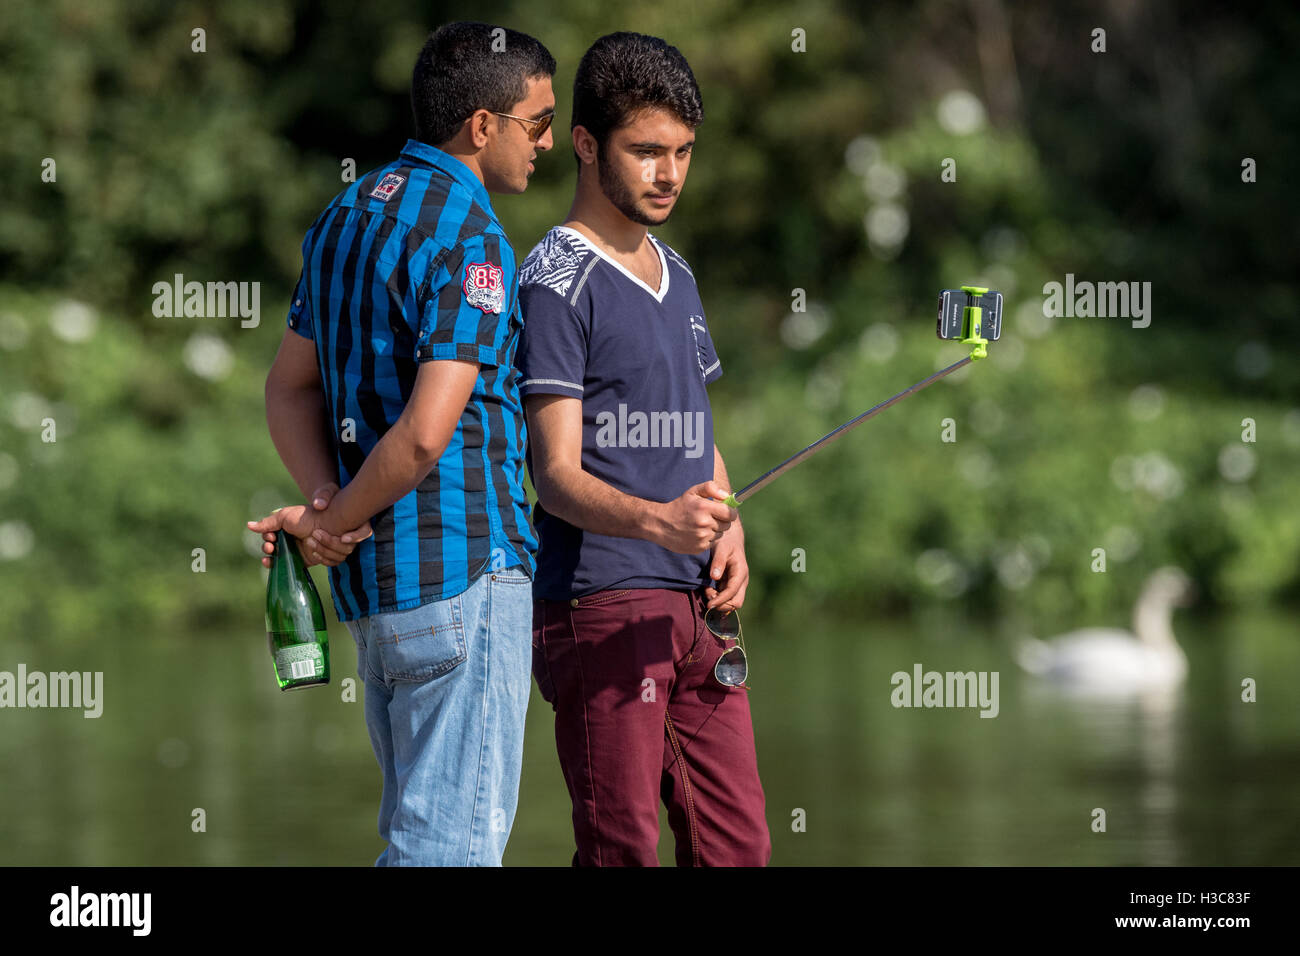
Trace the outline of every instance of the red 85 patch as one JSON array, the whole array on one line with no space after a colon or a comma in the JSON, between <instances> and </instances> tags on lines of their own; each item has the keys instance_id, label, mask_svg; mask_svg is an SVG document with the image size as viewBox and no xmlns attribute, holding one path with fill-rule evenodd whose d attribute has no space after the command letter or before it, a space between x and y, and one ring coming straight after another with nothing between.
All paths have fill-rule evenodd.
<instances>
[{"instance_id":1,"label":"red 85 patch","mask_svg":"<svg viewBox=\"0 0 1300 956\"><path fill-rule=\"evenodd\" d=\"M483 263L470 263L466 265L463 288L467 302L485 313L499 313L504 309L505 291L503 280L503 270L489 262Z\"/></svg>"}]
</instances>

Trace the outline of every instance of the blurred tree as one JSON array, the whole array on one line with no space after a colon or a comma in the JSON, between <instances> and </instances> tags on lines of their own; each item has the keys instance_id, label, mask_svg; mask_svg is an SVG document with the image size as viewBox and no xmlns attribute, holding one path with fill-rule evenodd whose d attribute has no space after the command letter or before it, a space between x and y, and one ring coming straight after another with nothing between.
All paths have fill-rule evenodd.
<instances>
[{"instance_id":1,"label":"blurred tree","mask_svg":"<svg viewBox=\"0 0 1300 956\"><path fill-rule=\"evenodd\" d=\"M558 58L556 144L524 196L502 198L497 209L521 254L569 208L573 171L566 134L573 71L585 47L600 34L625 28L662 35L687 54L703 90L706 116L680 209L660 232L695 268L727 373L713 390L719 444L740 484L835 425L961 354L930 337L936 290L981 281L1007 294L1006 336L988 361L892 411L745 506L756 601L825 601L876 613L959 599L969 606L1048 615L1127 607L1146 567L1182 560L1220 601L1251 601L1300 589L1300 526L1293 508L1300 429L1291 341L1294 211L1285 165L1296 147L1300 14L1288 3L1237 9L1164 3L1076 8L983 0L934 0L861 9L847 0L670 1L628 14L589 3L481 4L472 15L538 35ZM35 626L47 609L31 583L57 580L74 553L97 597L59 607L61 625L88 628L105 610L179 624L258 613L256 600L230 609L255 566L238 542L244 516L294 494L266 438L260 397L307 225L341 187L345 159L362 172L391 158L410 133L408 73L427 32L462 9L407 1L232 0L222 3L23 1L0 6L0 161L11 174L0 226L0 616ZM154 318L151 286L178 273L202 280L262 281L262 325ZM1041 286L1065 277L1152 283L1153 325L1135 330L1125 320L1044 318ZM69 300L92 303L93 335L69 334ZM188 554L196 539L209 547L207 576L190 573ZM1089 570L1093 547L1121 555L1105 577ZM39 441L42 409L61 421L58 444ZM1260 442L1239 440L1244 417L1258 420ZM792 549L805 549L808 572L791 571ZM958 441L940 441L943 419L954 420ZM1106 52L1092 52L1094 29L1106 29Z\"/></svg>"}]
</instances>

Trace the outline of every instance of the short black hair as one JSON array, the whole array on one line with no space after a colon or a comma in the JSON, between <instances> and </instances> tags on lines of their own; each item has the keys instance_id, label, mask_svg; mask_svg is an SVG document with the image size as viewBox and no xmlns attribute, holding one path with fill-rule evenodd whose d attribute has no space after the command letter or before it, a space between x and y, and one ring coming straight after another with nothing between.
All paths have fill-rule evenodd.
<instances>
[{"instance_id":1,"label":"short black hair","mask_svg":"<svg viewBox=\"0 0 1300 956\"><path fill-rule=\"evenodd\" d=\"M528 79L553 76L557 67L554 58L540 41L524 33L479 22L457 22L444 25L430 35L422 48L413 72L411 97L416 139L429 145L439 146L455 136L464 120L480 108L505 113L526 96Z\"/></svg>"},{"instance_id":2,"label":"short black hair","mask_svg":"<svg viewBox=\"0 0 1300 956\"><path fill-rule=\"evenodd\" d=\"M668 110L692 130L703 121L703 105L698 85L687 61L678 49L659 38L631 32L617 32L598 38L585 53L577 69L574 86L571 127L584 126L602 147L611 133L644 109L659 108Z\"/></svg>"}]
</instances>

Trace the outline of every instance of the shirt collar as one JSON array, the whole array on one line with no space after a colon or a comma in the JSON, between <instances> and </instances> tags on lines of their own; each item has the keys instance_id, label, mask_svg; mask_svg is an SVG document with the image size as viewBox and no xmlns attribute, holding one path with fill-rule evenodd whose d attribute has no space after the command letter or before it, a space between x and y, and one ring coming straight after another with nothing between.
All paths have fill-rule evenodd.
<instances>
[{"instance_id":1,"label":"shirt collar","mask_svg":"<svg viewBox=\"0 0 1300 956\"><path fill-rule=\"evenodd\" d=\"M488 213L495 220L496 216L491 204L490 197L483 183L469 167L459 160L438 148L414 139L409 139L401 152L401 157L421 164L431 166L442 171L469 190L472 196Z\"/></svg>"}]
</instances>

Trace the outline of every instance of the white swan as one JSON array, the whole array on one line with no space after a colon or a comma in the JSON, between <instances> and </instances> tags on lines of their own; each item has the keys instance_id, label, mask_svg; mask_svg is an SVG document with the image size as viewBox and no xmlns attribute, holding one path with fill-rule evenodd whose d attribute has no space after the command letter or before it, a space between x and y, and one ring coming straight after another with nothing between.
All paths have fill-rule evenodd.
<instances>
[{"instance_id":1,"label":"white swan","mask_svg":"<svg viewBox=\"0 0 1300 956\"><path fill-rule=\"evenodd\" d=\"M1172 633L1173 607L1189 605L1193 592L1190 578L1176 567L1165 567L1154 572L1145 584L1133 614L1133 633L1114 628L1087 628L1069 632L1047 642L1025 638L1016 649L1016 659L1025 670L1074 692L1089 694L1124 694L1173 687L1182 682L1187 672L1187 659Z\"/></svg>"}]
</instances>

